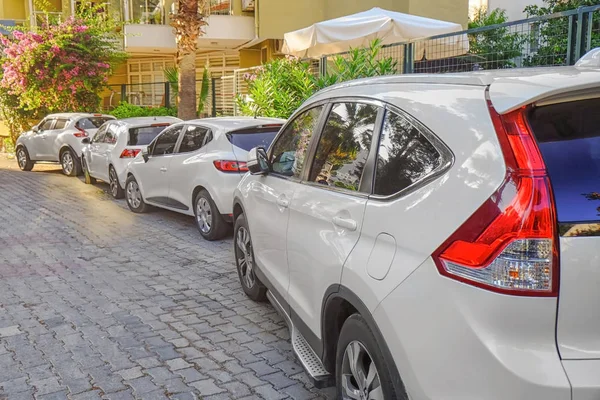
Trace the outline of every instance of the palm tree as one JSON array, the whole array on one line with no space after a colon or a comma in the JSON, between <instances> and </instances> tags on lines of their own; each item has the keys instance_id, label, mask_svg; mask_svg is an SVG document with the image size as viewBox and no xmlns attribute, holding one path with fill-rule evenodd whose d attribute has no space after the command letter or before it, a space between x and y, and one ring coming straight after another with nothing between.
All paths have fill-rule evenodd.
<instances>
[{"instance_id":1,"label":"palm tree","mask_svg":"<svg viewBox=\"0 0 600 400\"><path fill-rule=\"evenodd\" d=\"M196 118L196 62L195 64L198 37L203 34L202 27L207 25L206 4L207 0L177 0L177 12L171 16L171 24L175 31L177 46L177 62L179 74L178 79L178 117L185 120Z\"/></svg>"}]
</instances>

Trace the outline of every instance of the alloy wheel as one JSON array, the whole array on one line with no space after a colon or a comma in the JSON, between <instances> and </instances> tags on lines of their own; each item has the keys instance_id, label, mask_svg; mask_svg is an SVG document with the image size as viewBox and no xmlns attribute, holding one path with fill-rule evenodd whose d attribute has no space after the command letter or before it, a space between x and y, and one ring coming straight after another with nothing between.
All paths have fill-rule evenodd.
<instances>
[{"instance_id":1,"label":"alloy wheel","mask_svg":"<svg viewBox=\"0 0 600 400\"><path fill-rule=\"evenodd\" d=\"M116 176L116 172L115 172L114 168L110 168L109 171L109 180L110 190L113 197L117 197L118 191L118 180Z\"/></svg>"},{"instance_id":2,"label":"alloy wheel","mask_svg":"<svg viewBox=\"0 0 600 400\"><path fill-rule=\"evenodd\" d=\"M342 399L371 400L384 400L383 391L378 371L372 358L361 342L357 341L353 341L348 344L344 353L342 364Z\"/></svg>"},{"instance_id":3,"label":"alloy wheel","mask_svg":"<svg viewBox=\"0 0 600 400\"><path fill-rule=\"evenodd\" d=\"M212 225L212 213L210 205L207 199L201 196L197 202L196 209L196 217L198 225L202 233L206 233L210 232Z\"/></svg>"},{"instance_id":4,"label":"alloy wheel","mask_svg":"<svg viewBox=\"0 0 600 400\"><path fill-rule=\"evenodd\" d=\"M65 151L62 156L62 168L66 175L70 175L72 173L74 166L74 161L70 151Z\"/></svg>"},{"instance_id":5,"label":"alloy wheel","mask_svg":"<svg viewBox=\"0 0 600 400\"><path fill-rule=\"evenodd\" d=\"M22 148L19 148L17 152L17 160L20 168L23 169L24 169L27 162L27 156L25 152Z\"/></svg>"},{"instance_id":6,"label":"alloy wheel","mask_svg":"<svg viewBox=\"0 0 600 400\"><path fill-rule=\"evenodd\" d=\"M134 181L130 181L127 186L127 192L126 190L127 199L128 203L134 208L137 209L140 205L142 200L141 195L138 184Z\"/></svg>"},{"instance_id":7,"label":"alloy wheel","mask_svg":"<svg viewBox=\"0 0 600 400\"><path fill-rule=\"evenodd\" d=\"M236 237L237 256L237 260L243 282L249 289L253 287L255 283L255 277L253 267L252 247L249 233L245 227L240 227L237 232Z\"/></svg>"}]
</instances>

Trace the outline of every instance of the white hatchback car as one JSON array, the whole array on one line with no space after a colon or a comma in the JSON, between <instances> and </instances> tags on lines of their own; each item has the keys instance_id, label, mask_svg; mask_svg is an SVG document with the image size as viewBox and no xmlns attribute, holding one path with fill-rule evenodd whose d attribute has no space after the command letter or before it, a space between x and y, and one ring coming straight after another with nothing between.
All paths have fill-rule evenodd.
<instances>
[{"instance_id":1,"label":"white hatchback car","mask_svg":"<svg viewBox=\"0 0 600 400\"><path fill-rule=\"evenodd\" d=\"M201 235L208 240L215 240L224 236L230 228L232 220L232 200L233 192L246 170L247 151L256 146L268 146L276 135L285 120L270 118L230 117L193 120L173 125L164 131L128 165L126 192L127 203L132 211L138 213L146 211L147 204L194 216Z\"/></svg>"},{"instance_id":2,"label":"white hatchback car","mask_svg":"<svg viewBox=\"0 0 600 400\"><path fill-rule=\"evenodd\" d=\"M243 289L253 300L268 297L289 323L293 348L317 386L335 383L342 399L499 399L584 400L600 397L600 68L564 67L504 70L458 74L391 76L345 83L316 93L290 119L268 149L253 149L246 162L251 173L243 178L234 194L234 255Z\"/></svg>"},{"instance_id":3,"label":"white hatchback car","mask_svg":"<svg viewBox=\"0 0 600 400\"><path fill-rule=\"evenodd\" d=\"M59 114L51 114L45 117L38 125L34 126L31 130L20 135L16 143L16 156L20 170L30 171L37 162L59 162L65 175L72 176L79 175L81 171L80 159L82 152L84 139L93 135L104 122L116 119L112 116L100 114L74 113L63 113Z\"/></svg>"},{"instance_id":4,"label":"white hatchback car","mask_svg":"<svg viewBox=\"0 0 600 400\"><path fill-rule=\"evenodd\" d=\"M83 149L81 162L86 183L95 183L97 178L109 183L111 195L115 198L119 199L124 197L124 193L126 177L126 169L128 165L142 149L148 146L157 135L167 127L182 120L178 118L168 117L139 117L110 121L101 126L92 139L84 139L83 141L86 145Z\"/></svg>"}]
</instances>

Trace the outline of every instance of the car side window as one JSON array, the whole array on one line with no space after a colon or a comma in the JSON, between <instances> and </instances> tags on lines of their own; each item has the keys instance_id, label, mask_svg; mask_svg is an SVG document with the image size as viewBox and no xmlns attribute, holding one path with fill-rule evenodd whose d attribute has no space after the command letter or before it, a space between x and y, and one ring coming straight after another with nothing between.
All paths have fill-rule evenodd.
<instances>
[{"instance_id":1,"label":"car side window","mask_svg":"<svg viewBox=\"0 0 600 400\"><path fill-rule=\"evenodd\" d=\"M101 143L104 141L105 133L106 135L107 126L105 125L100 127L94 136L91 142L94 143Z\"/></svg>"},{"instance_id":2,"label":"car side window","mask_svg":"<svg viewBox=\"0 0 600 400\"><path fill-rule=\"evenodd\" d=\"M204 140L204 144L202 145L205 145L212 141L213 140L213 136L212 131L209 130L206 135Z\"/></svg>"},{"instance_id":3,"label":"car side window","mask_svg":"<svg viewBox=\"0 0 600 400\"><path fill-rule=\"evenodd\" d=\"M326 186L355 191L359 190L362 175L370 149L377 116L379 109L376 105L353 102L334 103L318 143L308 180Z\"/></svg>"},{"instance_id":4,"label":"car side window","mask_svg":"<svg viewBox=\"0 0 600 400\"><path fill-rule=\"evenodd\" d=\"M186 130L184 134L179 148L178 153L183 153L196 151L202 147L206 136L208 131L206 128L198 126L192 125L188 125Z\"/></svg>"},{"instance_id":5,"label":"car side window","mask_svg":"<svg viewBox=\"0 0 600 400\"><path fill-rule=\"evenodd\" d=\"M39 126L39 130L42 131L48 130L51 129L52 126L55 120L56 119L49 119L51 118L44 120Z\"/></svg>"},{"instance_id":6,"label":"car side window","mask_svg":"<svg viewBox=\"0 0 600 400\"><path fill-rule=\"evenodd\" d=\"M319 118L324 106L321 105L310 109L300 114L290 123L272 145L271 157L272 173L299 178L301 173L308 148L312 135L318 124Z\"/></svg>"},{"instance_id":7,"label":"car side window","mask_svg":"<svg viewBox=\"0 0 600 400\"><path fill-rule=\"evenodd\" d=\"M379 145L374 188L374 194L381 195L391 195L405 189L421 180L441 166L444 161L442 156L435 147L426 137L417 126L403 116L388 110L385 117Z\"/></svg>"},{"instance_id":8,"label":"car side window","mask_svg":"<svg viewBox=\"0 0 600 400\"><path fill-rule=\"evenodd\" d=\"M171 154L174 152L176 144L180 134L185 126L181 125L172 128L168 128L159 135L152 144L152 149L151 154L154 156L159 156Z\"/></svg>"},{"instance_id":9,"label":"car side window","mask_svg":"<svg viewBox=\"0 0 600 400\"><path fill-rule=\"evenodd\" d=\"M53 128L54 129L64 129L68 122L68 120L66 119L57 119L55 124Z\"/></svg>"},{"instance_id":10,"label":"car side window","mask_svg":"<svg viewBox=\"0 0 600 400\"><path fill-rule=\"evenodd\" d=\"M106 131L103 141L105 143L111 144L115 144L117 139L117 135L116 126L115 124L107 124Z\"/></svg>"}]
</instances>

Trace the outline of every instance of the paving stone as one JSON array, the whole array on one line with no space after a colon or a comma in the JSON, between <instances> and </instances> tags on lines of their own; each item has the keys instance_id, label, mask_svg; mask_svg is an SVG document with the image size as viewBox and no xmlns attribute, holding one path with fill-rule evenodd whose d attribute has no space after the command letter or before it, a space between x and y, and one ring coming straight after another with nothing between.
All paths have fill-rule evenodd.
<instances>
[{"instance_id":1,"label":"paving stone","mask_svg":"<svg viewBox=\"0 0 600 400\"><path fill-rule=\"evenodd\" d=\"M205 379L209 378L207 376L202 374L194 368L187 368L185 369L181 369L176 371L176 374L180 375L186 382L192 382Z\"/></svg>"},{"instance_id":2,"label":"paving stone","mask_svg":"<svg viewBox=\"0 0 600 400\"><path fill-rule=\"evenodd\" d=\"M7 327L3 328L0 328L0 337L8 337L22 334L24 332L21 332L18 325L15 325Z\"/></svg>"},{"instance_id":3,"label":"paving stone","mask_svg":"<svg viewBox=\"0 0 600 400\"><path fill-rule=\"evenodd\" d=\"M182 358L178 358L178 359L167 360L166 363L169 367L170 369L174 371L176 370L188 368L192 366L193 365L187 362L183 359Z\"/></svg>"},{"instance_id":4,"label":"paving stone","mask_svg":"<svg viewBox=\"0 0 600 400\"><path fill-rule=\"evenodd\" d=\"M203 380L191 383L190 385L196 388L201 396L207 396L213 394L220 393L226 390L217 386L216 386L213 379L206 379L208 380Z\"/></svg>"},{"instance_id":5,"label":"paving stone","mask_svg":"<svg viewBox=\"0 0 600 400\"><path fill-rule=\"evenodd\" d=\"M33 381L32 384L36 389L36 396L41 395L53 393L59 391L61 387L58 381L55 377L51 377L37 381Z\"/></svg>"},{"instance_id":6,"label":"paving stone","mask_svg":"<svg viewBox=\"0 0 600 400\"><path fill-rule=\"evenodd\" d=\"M143 376L143 374L140 367L136 367L132 368L118 371L116 372L125 380L129 380L137 378Z\"/></svg>"}]
</instances>

